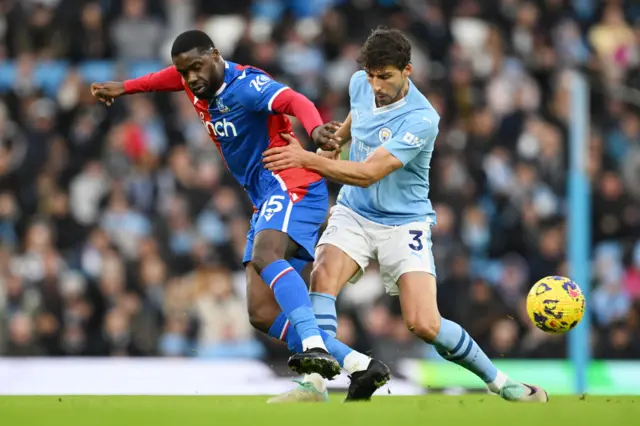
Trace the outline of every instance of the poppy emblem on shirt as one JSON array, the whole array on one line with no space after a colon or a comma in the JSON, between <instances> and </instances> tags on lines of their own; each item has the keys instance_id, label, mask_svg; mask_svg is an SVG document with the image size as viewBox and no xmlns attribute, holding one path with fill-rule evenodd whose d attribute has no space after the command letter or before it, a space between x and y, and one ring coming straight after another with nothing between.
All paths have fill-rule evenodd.
<instances>
[{"instance_id":1,"label":"poppy emblem on shirt","mask_svg":"<svg viewBox=\"0 0 640 426\"><path fill-rule=\"evenodd\" d=\"M221 98L217 98L216 100L216 104L218 109L220 113L227 113L231 110L226 106L224 105Z\"/></svg>"},{"instance_id":2,"label":"poppy emblem on shirt","mask_svg":"<svg viewBox=\"0 0 640 426\"><path fill-rule=\"evenodd\" d=\"M386 127L381 129L380 128L379 134L378 134L380 142L382 142L383 143L388 141L392 136L392 130Z\"/></svg>"}]
</instances>

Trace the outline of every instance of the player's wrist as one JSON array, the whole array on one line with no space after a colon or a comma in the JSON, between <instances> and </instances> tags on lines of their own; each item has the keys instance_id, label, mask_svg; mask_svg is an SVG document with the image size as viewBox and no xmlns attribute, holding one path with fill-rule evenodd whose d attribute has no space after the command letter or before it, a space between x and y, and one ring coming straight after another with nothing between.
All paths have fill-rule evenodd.
<instances>
[{"instance_id":1,"label":"player's wrist","mask_svg":"<svg viewBox=\"0 0 640 426\"><path fill-rule=\"evenodd\" d=\"M309 134L310 137L316 146L321 147L321 145L319 142L320 137L319 139L318 133L320 130L322 126L323 125L316 125Z\"/></svg>"},{"instance_id":2,"label":"player's wrist","mask_svg":"<svg viewBox=\"0 0 640 426\"><path fill-rule=\"evenodd\" d=\"M118 82L117 89L119 92L119 96L128 94L132 92L135 92L136 86L136 84L135 79L128 79L121 82Z\"/></svg>"},{"instance_id":3,"label":"player's wrist","mask_svg":"<svg viewBox=\"0 0 640 426\"><path fill-rule=\"evenodd\" d=\"M305 151L304 155L302 157L302 164L303 168L313 169L315 168L317 163L316 162L317 159L322 158L319 155L308 151Z\"/></svg>"}]
</instances>

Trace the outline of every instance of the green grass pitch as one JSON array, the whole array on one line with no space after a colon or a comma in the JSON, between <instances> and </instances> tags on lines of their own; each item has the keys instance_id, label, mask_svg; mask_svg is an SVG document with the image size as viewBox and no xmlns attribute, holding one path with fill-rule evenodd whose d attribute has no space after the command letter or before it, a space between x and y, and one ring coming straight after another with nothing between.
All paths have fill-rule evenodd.
<instances>
[{"instance_id":1,"label":"green grass pitch","mask_svg":"<svg viewBox=\"0 0 640 426\"><path fill-rule=\"evenodd\" d=\"M391 396L374 398L371 403L342 404L342 395L333 395L330 404L303 404L269 405L265 403L267 397L223 397L213 396L179 397L130 396L32 396L0 397L0 424L8 426L192 426L204 425L211 426L249 425L254 426L285 426L289 425L320 426L362 425L367 426L426 425L441 426L496 426L500 425L521 426L577 426L581 425L608 426L638 425L640 421L640 397L552 397L548 404L519 404L505 402L494 396L484 395L451 396L435 395L416 397Z\"/></svg>"}]
</instances>

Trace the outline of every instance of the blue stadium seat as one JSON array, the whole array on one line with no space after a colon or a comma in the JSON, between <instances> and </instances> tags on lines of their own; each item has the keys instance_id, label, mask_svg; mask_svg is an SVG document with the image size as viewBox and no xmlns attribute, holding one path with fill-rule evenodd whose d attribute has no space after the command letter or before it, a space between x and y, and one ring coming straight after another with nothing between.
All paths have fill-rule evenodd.
<instances>
[{"instance_id":1,"label":"blue stadium seat","mask_svg":"<svg viewBox=\"0 0 640 426\"><path fill-rule=\"evenodd\" d=\"M80 72L84 80L88 82L103 81L108 81L116 79L116 68L114 63L110 61L95 61L90 61L84 62L79 66Z\"/></svg>"}]
</instances>

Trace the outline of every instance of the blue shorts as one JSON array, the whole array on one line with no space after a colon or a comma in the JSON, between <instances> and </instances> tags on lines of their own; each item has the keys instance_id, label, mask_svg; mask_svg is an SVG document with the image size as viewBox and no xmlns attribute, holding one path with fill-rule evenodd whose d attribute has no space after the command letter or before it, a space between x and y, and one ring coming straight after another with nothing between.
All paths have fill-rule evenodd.
<instances>
[{"instance_id":1,"label":"blue shorts","mask_svg":"<svg viewBox=\"0 0 640 426\"><path fill-rule=\"evenodd\" d=\"M314 261L314 252L319 236L319 231L326 219L328 211L328 191L324 179L303 188L293 189L289 191L279 188L268 196L265 202L252 217L243 259L243 264L251 262L254 238L261 231L267 229L274 229L286 233L299 247L293 258L301 261L302 267L307 262Z\"/></svg>"}]
</instances>

